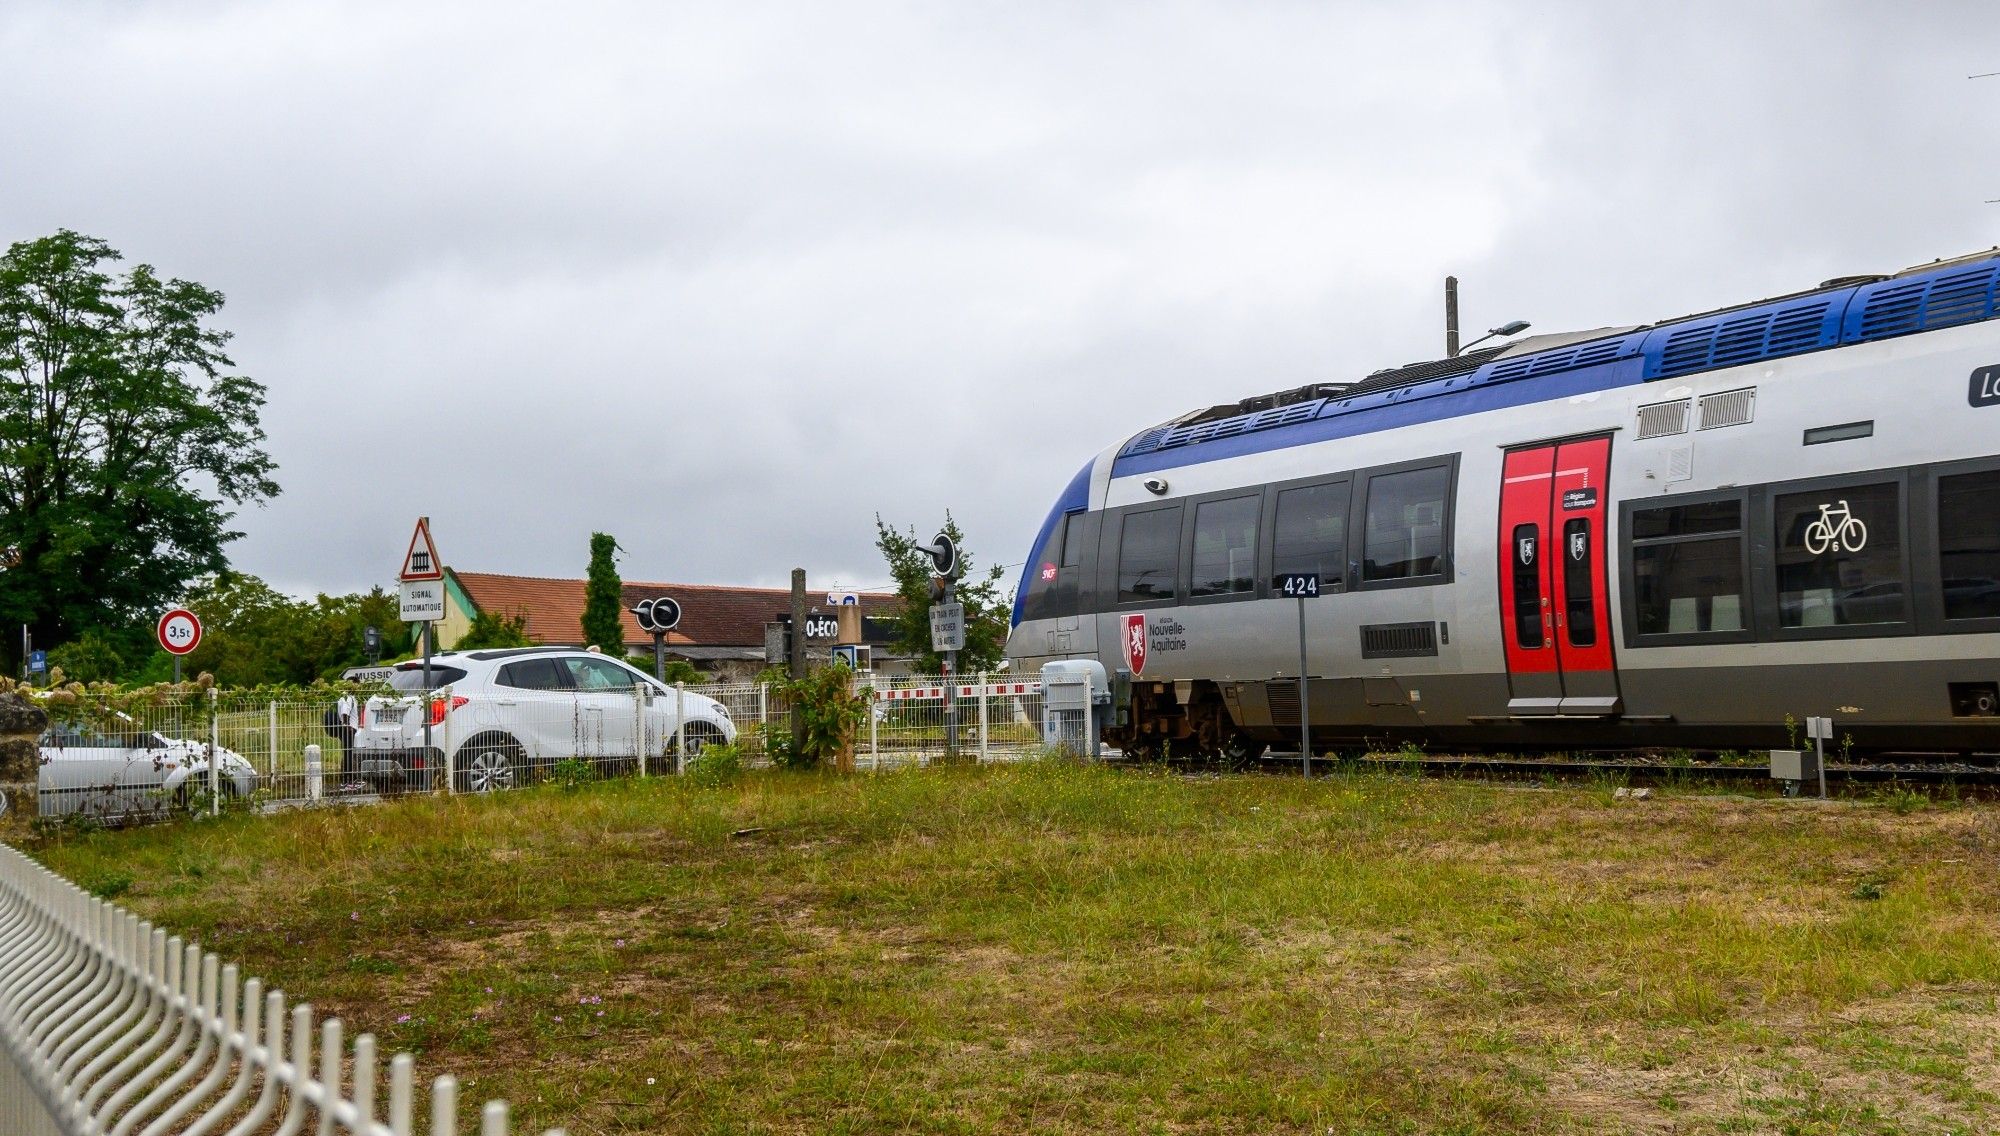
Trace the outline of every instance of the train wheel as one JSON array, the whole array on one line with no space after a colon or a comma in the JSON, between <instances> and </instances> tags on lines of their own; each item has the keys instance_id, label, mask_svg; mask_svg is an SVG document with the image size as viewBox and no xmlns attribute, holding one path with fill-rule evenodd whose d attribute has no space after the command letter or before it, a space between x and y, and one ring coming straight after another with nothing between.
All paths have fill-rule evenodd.
<instances>
[{"instance_id":1,"label":"train wheel","mask_svg":"<svg viewBox=\"0 0 2000 1136\"><path fill-rule=\"evenodd\" d=\"M1244 733L1233 733L1225 739L1221 748L1221 759L1226 768L1233 770L1242 770L1249 767L1269 749L1268 744L1257 741Z\"/></svg>"}]
</instances>

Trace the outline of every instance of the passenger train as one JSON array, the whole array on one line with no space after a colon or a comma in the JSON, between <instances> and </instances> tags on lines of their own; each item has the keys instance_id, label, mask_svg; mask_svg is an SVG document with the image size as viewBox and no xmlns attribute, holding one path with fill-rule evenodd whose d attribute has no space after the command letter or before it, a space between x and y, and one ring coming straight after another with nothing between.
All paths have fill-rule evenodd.
<instances>
[{"instance_id":1,"label":"passenger train","mask_svg":"<svg viewBox=\"0 0 2000 1136\"><path fill-rule=\"evenodd\" d=\"M1091 459L1066 486L1040 529L1017 591L1008 654L1018 670L1068 658L1100 661L1113 696L1104 738L1131 753L1252 755L1299 736L1301 668L1315 749L1404 742L1460 748L1755 747L1797 741L1806 718L1833 717L1838 743L1865 749L2000 751L2000 249L1661 323L1552 335L1197 410L1130 436Z\"/></svg>"}]
</instances>

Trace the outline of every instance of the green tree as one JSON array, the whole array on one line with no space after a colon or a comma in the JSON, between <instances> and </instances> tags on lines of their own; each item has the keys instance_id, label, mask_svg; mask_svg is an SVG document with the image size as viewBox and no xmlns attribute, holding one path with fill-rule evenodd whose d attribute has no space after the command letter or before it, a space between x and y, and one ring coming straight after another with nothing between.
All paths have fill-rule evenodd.
<instances>
[{"instance_id":1,"label":"green tree","mask_svg":"<svg viewBox=\"0 0 2000 1136\"><path fill-rule=\"evenodd\" d=\"M184 674L208 671L223 685L240 686L273 683L304 683L337 677L343 670L366 662L364 629L372 624L383 632L385 659L408 654L414 644L409 627L398 620L397 599L377 588L366 594L319 595L308 601L283 595L252 575L225 573L199 582L186 596L186 605L204 621L203 643L184 660ZM162 671L155 660L137 677L141 681Z\"/></svg>"},{"instance_id":2,"label":"green tree","mask_svg":"<svg viewBox=\"0 0 2000 1136\"><path fill-rule=\"evenodd\" d=\"M69 679L87 683L119 681L126 676L128 665L117 636L103 629L91 629L80 636L51 650L48 657L50 667L59 667Z\"/></svg>"},{"instance_id":3,"label":"green tree","mask_svg":"<svg viewBox=\"0 0 2000 1136\"><path fill-rule=\"evenodd\" d=\"M0 551L0 626L30 625L37 642L61 644L92 628L140 624L200 576L225 568L224 545L241 535L228 529L232 506L266 500L278 492L259 419L265 396L261 384L229 372L234 363L222 351L230 335L210 325L225 300L222 294L190 281L162 277L147 264L113 275L120 254L103 241L65 230L13 245L0 257ZM0 652L18 664L19 637L0 637Z\"/></svg>"},{"instance_id":4,"label":"green tree","mask_svg":"<svg viewBox=\"0 0 2000 1136\"><path fill-rule=\"evenodd\" d=\"M590 556L585 589L585 607L581 620L581 628L586 645L595 645L608 654L621 657L624 653L624 627L622 617L622 584L615 565L615 557L620 548L610 534L593 533L590 543Z\"/></svg>"},{"instance_id":5,"label":"green tree","mask_svg":"<svg viewBox=\"0 0 2000 1136\"><path fill-rule=\"evenodd\" d=\"M453 646L454 650L526 647L535 645L526 632L526 614L518 614L510 616L482 611L475 615L468 630Z\"/></svg>"},{"instance_id":6,"label":"green tree","mask_svg":"<svg viewBox=\"0 0 2000 1136\"><path fill-rule=\"evenodd\" d=\"M876 515L879 547L895 580L900 603L889 617L893 626L892 647L912 658L914 667L929 674L942 671L943 656L931 650L929 614L933 568L928 556L919 549L929 539L919 539L914 529L898 532ZM996 565L981 574L976 568L957 524L948 512L943 530L958 545L960 574L955 597L965 606L966 648L958 653L959 673L974 673L992 669L1002 659L1010 622L1010 604L999 588L1005 569Z\"/></svg>"}]
</instances>

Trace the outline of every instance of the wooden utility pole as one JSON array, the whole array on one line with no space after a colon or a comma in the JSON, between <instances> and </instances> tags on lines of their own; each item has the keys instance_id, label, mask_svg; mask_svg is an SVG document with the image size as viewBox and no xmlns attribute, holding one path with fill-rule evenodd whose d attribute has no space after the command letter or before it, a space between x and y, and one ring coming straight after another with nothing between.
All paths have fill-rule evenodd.
<instances>
[{"instance_id":1,"label":"wooden utility pole","mask_svg":"<svg viewBox=\"0 0 2000 1136\"><path fill-rule=\"evenodd\" d=\"M806 678L807 671L805 623L807 618L806 573L803 568L794 568L791 578L791 614L788 668L790 676L794 681ZM801 744L804 730L804 706L795 698L790 711L791 735L795 747Z\"/></svg>"}]
</instances>

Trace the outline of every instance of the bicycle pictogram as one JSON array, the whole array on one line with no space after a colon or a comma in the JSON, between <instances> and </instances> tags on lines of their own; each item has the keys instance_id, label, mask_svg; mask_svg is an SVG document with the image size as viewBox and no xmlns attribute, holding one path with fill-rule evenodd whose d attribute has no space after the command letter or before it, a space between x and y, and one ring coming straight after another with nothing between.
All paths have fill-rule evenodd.
<instances>
[{"instance_id":1,"label":"bicycle pictogram","mask_svg":"<svg viewBox=\"0 0 2000 1136\"><path fill-rule=\"evenodd\" d=\"M1867 540L1867 528L1860 518L1853 516L1847 500L1843 499L1837 505L1821 504L1819 518L1808 525L1803 534L1803 542L1807 551L1815 556L1839 548L1851 553L1862 552Z\"/></svg>"}]
</instances>

